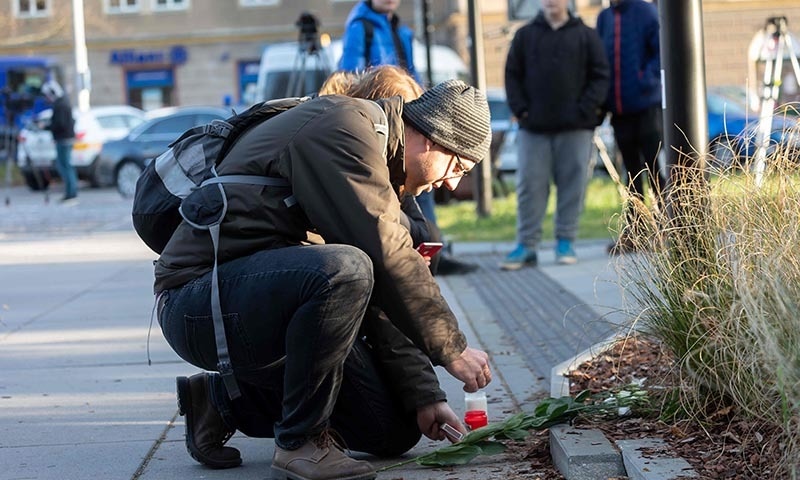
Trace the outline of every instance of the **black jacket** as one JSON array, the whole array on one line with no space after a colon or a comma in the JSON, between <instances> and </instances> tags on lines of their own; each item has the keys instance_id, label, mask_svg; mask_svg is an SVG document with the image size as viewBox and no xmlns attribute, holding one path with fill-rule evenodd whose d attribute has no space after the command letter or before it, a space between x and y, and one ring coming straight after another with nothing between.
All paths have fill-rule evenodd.
<instances>
[{"instance_id":1,"label":"black jacket","mask_svg":"<svg viewBox=\"0 0 800 480\"><path fill-rule=\"evenodd\" d=\"M609 68L603 46L597 33L571 14L566 24L553 31L541 11L534 19L516 32L507 57L505 72L505 85L509 106L520 121L521 127L534 132L554 132L578 129L594 129L601 121L601 106L606 98L609 82Z\"/></svg>"},{"instance_id":2,"label":"black jacket","mask_svg":"<svg viewBox=\"0 0 800 480\"><path fill-rule=\"evenodd\" d=\"M75 135L74 130L74 121L71 106L68 97L64 95L55 100L53 106L53 113L49 129L51 132L55 141L61 141L74 139Z\"/></svg>"}]
</instances>

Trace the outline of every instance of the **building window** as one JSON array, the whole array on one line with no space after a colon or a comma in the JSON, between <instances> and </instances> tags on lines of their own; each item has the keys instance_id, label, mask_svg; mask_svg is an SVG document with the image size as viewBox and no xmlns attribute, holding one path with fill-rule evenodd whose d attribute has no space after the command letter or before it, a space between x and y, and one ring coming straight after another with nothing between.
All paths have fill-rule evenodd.
<instances>
[{"instance_id":1,"label":"building window","mask_svg":"<svg viewBox=\"0 0 800 480\"><path fill-rule=\"evenodd\" d=\"M140 12L140 7L139 0L104 0L105 12L109 14L123 13Z\"/></svg>"},{"instance_id":2,"label":"building window","mask_svg":"<svg viewBox=\"0 0 800 480\"><path fill-rule=\"evenodd\" d=\"M190 0L152 0L153 10L156 11L184 10L188 9Z\"/></svg>"},{"instance_id":3,"label":"building window","mask_svg":"<svg viewBox=\"0 0 800 480\"><path fill-rule=\"evenodd\" d=\"M267 6L274 6L279 4L281 0L239 0L240 6L244 7Z\"/></svg>"},{"instance_id":4,"label":"building window","mask_svg":"<svg viewBox=\"0 0 800 480\"><path fill-rule=\"evenodd\" d=\"M23 18L42 17L49 16L51 12L51 0L14 0L13 4L14 8L14 13L16 17Z\"/></svg>"}]
</instances>

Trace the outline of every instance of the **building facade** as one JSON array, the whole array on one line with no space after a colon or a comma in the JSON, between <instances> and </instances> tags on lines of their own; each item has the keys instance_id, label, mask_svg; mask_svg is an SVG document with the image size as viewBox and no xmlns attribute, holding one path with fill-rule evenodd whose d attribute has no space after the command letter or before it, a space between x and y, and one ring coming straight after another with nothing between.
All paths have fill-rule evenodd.
<instances>
[{"instance_id":1,"label":"building facade","mask_svg":"<svg viewBox=\"0 0 800 480\"><path fill-rule=\"evenodd\" d=\"M268 43L297 40L299 32L296 22L302 12L311 12L319 21L319 32L335 38L341 37L346 16L355 4L356 0L294 0L290 2L283 0L84 0L85 33L92 87L91 100L93 105L128 104L147 109L175 105L243 103L249 85L255 82L262 50ZM53 57L62 64L67 88L71 89L75 75L72 0L0 0L0 30L9 33L0 43L0 55L32 55ZM413 27L415 13L413 0L401 3L398 14ZM437 4L434 16L440 16L450 7L449 2L432 2Z\"/></svg>"},{"instance_id":2,"label":"building facade","mask_svg":"<svg viewBox=\"0 0 800 480\"><path fill-rule=\"evenodd\" d=\"M149 109L169 105L247 103L246 92L255 79L262 50L269 43L298 39L296 21L302 12L310 12L320 21L319 32L335 39L341 37L345 19L357 0L170 0L83 0L87 49L92 81L91 103L96 105L129 104ZM746 85L749 66L747 52L752 38L770 16L787 16L789 28L800 30L800 7L795 0L704 0L702 4L705 30L706 76L708 85ZM0 0L0 30L7 33L0 41L0 55L51 55L63 65L68 89L75 79L72 0ZM489 87L502 87L505 59L510 40L523 21L508 21L508 0L480 0L486 80ZM468 62L468 21L467 0L429 0L432 42L451 46ZM405 22L421 32L421 0L404 0L397 11ZM592 27L604 0L574 0L575 11Z\"/></svg>"}]
</instances>

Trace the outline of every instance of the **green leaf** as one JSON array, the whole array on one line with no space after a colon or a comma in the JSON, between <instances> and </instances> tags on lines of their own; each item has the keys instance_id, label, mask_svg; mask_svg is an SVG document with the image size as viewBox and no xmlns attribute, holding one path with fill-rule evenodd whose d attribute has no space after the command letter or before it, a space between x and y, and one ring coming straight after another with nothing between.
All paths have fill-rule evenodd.
<instances>
[{"instance_id":1,"label":"green leaf","mask_svg":"<svg viewBox=\"0 0 800 480\"><path fill-rule=\"evenodd\" d=\"M549 412L548 419L549 421L553 421L561 418L564 414L569 408L569 404L563 403L563 404L556 406L553 410Z\"/></svg>"},{"instance_id":2,"label":"green leaf","mask_svg":"<svg viewBox=\"0 0 800 480\"><path fill-rule=\"evenodd\" d=\"M527 429L523 429L512 429L503 431L501 434L497 435L497 438L502 438L504 437L513 440L522 440L526 438L529 433Z\"/></svg>"},{"instance_id":3,"label":"green leaf","mask_svg":"<svg viewBox=\"0 0 800 480\"><path fill-rule=\"evenodd\" d=\"M474 458L482 453L482 448L475 445L468 445L454 444L449 447L444 448L418 458L417 463L423 466L444 466L463 465L469 462ZM456 446L460 448L451 448Z\"/></svg>"},{"instance_id":4,"label":"green leaf","mask_svg":"<svg viewBox=\"0 0 800 480\"><path fill-rule=\"evenodd\" d=\"M483 455L493 455L502 453L506 451L507 447L503 443L492 441L484 441L477 444L480 448Z\"/></svg>"},{"instance_id":5,"label":"green leaf","mask_svg":"<svg viewBox=\"0 0 800 480\"><path fill-rule=\"evenodd\" d=\"M592 393L588 390L582 390L575 398L575 402L579 403L583 403L590 398L591 394Z\"/></svg>"},{"instance_id":6,"label":"green leaf","mask_svg":"<svg viewBox=\"0 0 800 480\"><path fill-rule=\"evenodd\" d=\"M553 399L545 399L538 404L534 410L534 416L538 417L542 417L547 416L547 412L551 404Z\"/></svg>"},{"instance_id":7,"label":"green leaf","mask_svg":"<svg viewBox=\"0 0 800 480\"><path fill-rule=\"evenodd\" d=\"M508 418L506 421L502 422L503 430L516 429L521 426L525 419L525 413L520 413Z\"/></svg>"}]
</instances>

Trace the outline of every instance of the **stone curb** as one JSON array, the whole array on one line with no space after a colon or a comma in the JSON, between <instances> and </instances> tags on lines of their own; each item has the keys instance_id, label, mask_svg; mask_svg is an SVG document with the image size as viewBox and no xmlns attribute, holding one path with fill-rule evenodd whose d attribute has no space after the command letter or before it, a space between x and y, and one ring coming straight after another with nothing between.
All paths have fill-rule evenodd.
<instances>
[{"instance_id":1,"label":"stone curb","mask_svg":"<svg viewBox=\"0 0 800 480\"><path fill-rule=\"evenodd\" d=\"M553 398L559 398L570 394L569 379L565 376L574 370L583 363L599 355L607 350L620 338L617 334L606 340L593 345L587 349L573 357L565 361L558 364L551 369L551 375L550 396Z\"/></svg>"},{"instance_id":2,"label":"stone curb","mask_svg":"<svg viewBox=\"0 0 800 480\"><path fill-rule=\"evenodd\" d=\"M669 456L668 447L663 440L654 438L619 440L613 446L601 431L596 429L579 429L563 424L551 427L549 433L551 457L554 465L567 480L594 480L614 478L627 475L630 480L676 480L682 478L700 478L684 458ZM602 353L611 347L619 336L612 337L596 344L575 356L553 367L551 371L551 397L556 398L569 395L569 381L565 375L572 371L580 364Z\"/></svg>"},{"instance_id":3,"label":"stone curb","mask_svg":"<svg viewBox=\"0 0 800 480\"><path fill-rule=\"evenodd\" d=\"M630 480L670 480L680 478L700 478L684 458L669 456L667 443L660 439L637 439L635 440L620 440L616 442L621 454L625 469Z\"/></svg>"},{"instance_id":4,"label":"stone curb","mask_svg":"<svg viewBox=\"0 0 800 480\"><path fill-rule=\"evenodd\" d=\"M551 427L549 433L551 454L554 465L568 480L594 480L625 475L625 471L622 458L618 450L609 442L601 431L596 429L578 429L564 424Z\"/></svg>"}]
</instances>

